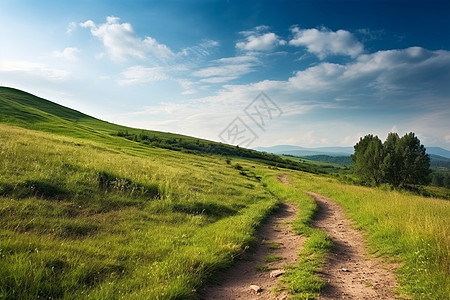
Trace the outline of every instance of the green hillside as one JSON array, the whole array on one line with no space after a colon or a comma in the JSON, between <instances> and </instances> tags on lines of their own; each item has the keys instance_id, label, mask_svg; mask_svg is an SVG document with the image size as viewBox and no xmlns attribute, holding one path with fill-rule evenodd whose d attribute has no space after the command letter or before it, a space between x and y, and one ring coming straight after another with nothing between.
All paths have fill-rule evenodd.
<instances>
[{"instance_id":1,"label":"green hillside","mask_svg":"<svg viewBox=\"0 0 450 300\"><path fill-rule=\"evenodd\" d=\"M320 171L312 166L301 164L291 159L283 159L279 156L224 144L177 134L131 128L114 124L100 120L33 95L13 88L0 87L0 123L18 126L29 129L42 131L111 144L117 144L117 139L111 137L117 137L121 140L126 139L148 146L200 154L215 154L250 158L255 160L262 161L273 166L284 167L316 173Z\"/></svg>"},{"instance_id":2,"label":"green hillside","mask_svg":"<svg viewBox=\"0 0 450 300\"><path fill-rule=\"evenodd\" d=\"M217 270L225 267L252 245L254 230L281 200L272 190L278 183L275 178L280 166L301 168L299 163L241 148L174 134L135 129L108 123L15 89L0 88L0 279L0 299L34 299L38 298L93 299L169 299L194 298L198 291ZM142 136L159 139L157 143L148 143Z\"/></svg>"},{"instance_id":3,"label":"green hillside","mask_svg":"<svg viewBox=\"0 0 450 300\"><path fill-rule=\"evenodd\" d=\"M229 264L235 256L252 244L254 228L276 205L279 199L267 189L269 177L261 171L269 168L254 162L212 155L201 155L163 149L117 136L119 130L141 131L104 122L17 90L2 88L0 94L0 167L0 299L75 298L110 299L124 297L128 299L191 298L212 272ZM163 138L195 139L166 133L149 132Z\"/></svg>"}]
</instances>

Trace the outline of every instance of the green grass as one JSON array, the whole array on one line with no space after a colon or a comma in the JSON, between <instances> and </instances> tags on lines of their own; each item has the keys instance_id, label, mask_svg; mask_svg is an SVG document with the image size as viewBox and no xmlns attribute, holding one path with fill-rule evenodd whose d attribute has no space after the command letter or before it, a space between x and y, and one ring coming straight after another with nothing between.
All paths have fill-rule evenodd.
<instances>
[{"instance_id":1,"label":"green grass","mask_svg":"<svg viewBox=\"0 0 450 300\"><path fill-rule=\"evenodd\" d=\"M278 261L282 259L280 256L272 253L270 254L269 254L264 258L265 262L269 263Z\"/></svg>"},{"instance_id":2,"label":"green grass","mask_svg":"<svg viewBox=\"0 0 450 300\"><path fill-rule=\"evenodd\" d=\"M193 298L196 292L215 271L231 264L235 256L239 255L254 243L253 231L277 204L278 199L268 192L255 176L244 176L220 157L201 157L154 148L136 151L115 148L99 143L0 125L0 270L0 298L16 299L55 298L129 298L134 299ZM243 170L250 174L250 163L239 160Z\"/></svg>"},{"instance_id":3,"label":"green grass","mask_svg":"<svg viewBox=\"0 0 450 300\"><path fill-rule=\"evenodd\" d=\"M273 242L269 242L271 243L267 243L268 250L269 249L273 250L280 249L282 248L282 244L281 243Z\"/></svg>"},{"instance_id":4,"label":"green grass","mask_svg":"<svg viewBox=\"0 0 450 300\"><path fill-rule=\"evenodd\" d=\"M415 299L445 299L450 293L450 237L448 233L450 229L450 202L440 199L417 196L405 192L389 191L344 184L334 179L297 172L291 172L289 178L294 185L301 191L313 191L332 198L346 209L347 216L356 222L357 226L365 232L371 254L388 261L400 264L396 274L399 284L398 293L410 296ZM309 228L300 222L297 231L309 234ZM300 259L308 261L307 255L302 251ZM318 238L318 244L321 249L324 239ZM307 212L303 219L307 221L310 217ZM306 243L305 248L309 247L310 238ZM298 193L302 200L305 195ZM315 205L311 202L311 207Z\"/></svg>"}]
</instances>

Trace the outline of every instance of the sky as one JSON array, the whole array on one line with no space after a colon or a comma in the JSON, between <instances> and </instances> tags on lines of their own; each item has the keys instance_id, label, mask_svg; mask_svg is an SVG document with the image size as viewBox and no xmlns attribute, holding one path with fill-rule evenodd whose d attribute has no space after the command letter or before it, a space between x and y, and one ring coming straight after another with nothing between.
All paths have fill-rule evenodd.
<instances>
[{"instance_id":1,"label":"sky","mask_svg":"<svg viewBox=\"0 0 450 300\"><path fill-rule=\"evenodd\" d=\"M384 140L389 132L405 133L413 131L426 146L439 146L450 150L450 1L340 1L336 0L294 1L135 1L48 1L0 0L0 85L18 88L109 122L140 128L177 133L248 147L280 145L296 145L306 147L335 146L352 146L365 134L375 134Z\"/></svg>"}]
</instances>

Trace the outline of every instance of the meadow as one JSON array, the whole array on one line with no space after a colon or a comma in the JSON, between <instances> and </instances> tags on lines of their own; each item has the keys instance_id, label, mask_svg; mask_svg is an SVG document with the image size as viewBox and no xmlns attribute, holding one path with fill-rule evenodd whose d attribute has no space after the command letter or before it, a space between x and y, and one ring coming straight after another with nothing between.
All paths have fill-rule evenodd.
<instances>
[{"instance_id":1,"label":"meadow","mask_svg":"<svg viewBox=\"0 0 450 300\"><path fill-rule=\"evenodd\" d=\"M450 293L450 225L450 201L442 199L417 196L407 192L395 191L387 191L380 188L371 188L342 183L336 179L299 172L287 172L294 188L298 190L296 201L308 203L303 191L313 191L331 198L341 205L346 211L347 217L354 221L355 227L362 230L366 238L370 255L379 257L397 267L395 272L399 285L397 293L407 298L418 299L446 299ZM309 274L304 274L296 279L304 286ZM318 242L326 248L326 239L322 238ZM311 291L317 290L318 283L315 281ZM298 232L304 232L302 222ZM320 257L314 262L320 266ZM307 258L306 263L312 264ZM315 255L321 251L314 251Z\"/></svg>"},{"instance_id":2,"label":"meadow","mask_svg":"<svg viewBox=\"0 0 450 300\"><path fill-rule=\"evenodd\" d=\"M158 149L148 149L147 153L125 153L100 144L0 125L0 217L1 228L0 251L0 298L16 299L55 298L84 298L99 299L130 298L141 299L192 298L203 281L212 271L229 265L234 257L252 244L254 228L275 206L278 200L263 187L259 177L253 174L249 165L244 162L239 170L234 165L216 157L201 157Z\"/></svg>"},{"instance_id":3,"label":"meadow","mask_svg":"<svg viewBox=\"0 0 450 300\"><path fill-rule=\"evenodd\" d=\"M314 299L326 284L318 276L332 242L324 233L309 226L317 209L316 202L305 192L312 191L332 198L345 208L348 217L365 233L370 253L398 266L396 273L399 283L398 294L402 297L416 299L445 299L450 293L450 203L445 199L423 197L404 192L357 186L339 178L346 175L323 175L312 165L302 166L303 161L288 162L285 157L271 161L269 156L259 157L247 152L240 158L238 148L183 136L145 131L146 136L157 136L160 141L178 140L175 148L186 142L204 148L235 151L222 154L189 148L174 149L117 134L124 131L142 137L143 131L107 123L21 92L0 88L0 299L196 299L204 286L213 282L216 271L230 266L241 254L255 247L254 232L282 200L296 203L300 212L294 224L295 231L308 237L299 255L298 265L289 267L279 288L288 290L295 299ZM276 178L285 173L290 184L284 184ZM311 173L294 170L303 168Z\"/></svg>"}]
</instances>

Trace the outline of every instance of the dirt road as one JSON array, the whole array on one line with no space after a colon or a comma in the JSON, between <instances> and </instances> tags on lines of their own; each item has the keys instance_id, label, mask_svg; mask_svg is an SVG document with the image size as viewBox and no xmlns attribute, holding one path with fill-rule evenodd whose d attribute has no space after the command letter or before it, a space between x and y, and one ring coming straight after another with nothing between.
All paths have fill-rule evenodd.
<instances>
[{"instance_id":1,"label":"dirt road","mask_svg":"<svg viewBox=\"0 0 450 300\"><path fill-rule=\"evenodd\" d=\"M354 229L351 222L346 218L343 209L330 199L318 194L311 192L307 193L315 199L319 207L319 211L313 222L314 226L326 232L333 240L334 246L329 256L322 272L322 276L328 283L327 287L321 292L320 299L395 299L393 289L396 285L396 281L392 271L388 270L386 265L382 265L378 259L367 257L363 237L360 231Z\"/></svg>"},{"instance_id":2,"label":"dirt road","mask_svg":"<svg viewBox=\"0 0 450 300\"><path fill-rule=\"evenodd\" d=\"M393 273L377 259L367 257L362 233L352 227L352 222L347 219L342 208L330 199L310 191L308 194L317 202L319 210L312 223L313 226L324 231L332 238L334 244L320 276L328 283L318 298L324 300L333 299L395 299L393 289L397 285ZM285 299L289 296L283 291L275 294L274 289L279 284L278 279L273 272L283 272L283 266L287 264L295 264L300 250L305 238L294 233L291 229L291 224L297 215L298 209L294 203L285 202L280 204L280 208L258 231L258 246L253 253L247 253L234 267L219 275L218 281L222 284L208 287L199 299ZM285 184L290 185L286 175L279 175L278 179ZM280 258L277 260L269 262L269 258Z\"/></svg>"},{"instance_id":3,"label":"dirt road","mask_svg":"<svg viewBox=\"0 0 450 300\"><path fill-rule=\"evenodd\" d=\"M272 290L277 286L279 277L271 276L271 272L282 271L285 264L292 264L296 262L301 245L305 238L295 234L291 229L290 223L295 219L298 209L293 203L281 203L278 212L272 215L269 219L258 231L258 238L259 244L255 252L247 255L228 271L220 275L219 281L223 284L208 287L205 293L199 297L203 299L285 299L286 295L284 291L276 295ZM277 260L268 263L269 258ZM261 290L257 291L258 286Z\"/></svg>"}]
</instances>

